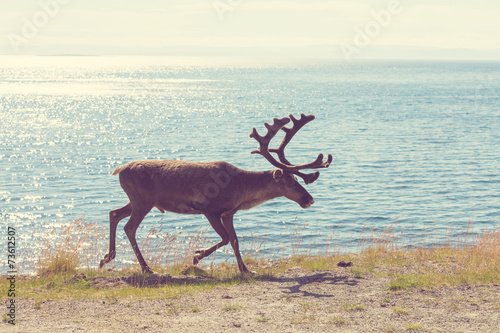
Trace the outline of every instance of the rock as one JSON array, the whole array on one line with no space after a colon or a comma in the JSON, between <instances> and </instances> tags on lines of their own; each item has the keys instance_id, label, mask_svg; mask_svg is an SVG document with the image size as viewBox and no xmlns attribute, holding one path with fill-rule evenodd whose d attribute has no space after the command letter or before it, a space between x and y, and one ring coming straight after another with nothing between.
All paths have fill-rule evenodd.
<instances>
[{"instance_id":1,"label":"rock","mask_svg":"<svg viewBox=\"0 0 500 333\"><path fill-rule=\"evenodd\" d=\"M67 280L63 283L68 284L84 281L87 281L87 278L85 274L83 273L79 273L81 274L76 274L71 278Z\"/></svg>"},{"instance_id":2,"label":"rock","mask_svg":"<svg viewBox=\"0 0 500 333\"><path fill-rule=\"evenodd\" d=\"M350 267L354 264L351 262L347 262L347 263L343 261L340 261L337 265L337 266L342 267Z\"/></svg>"}]
</instances>

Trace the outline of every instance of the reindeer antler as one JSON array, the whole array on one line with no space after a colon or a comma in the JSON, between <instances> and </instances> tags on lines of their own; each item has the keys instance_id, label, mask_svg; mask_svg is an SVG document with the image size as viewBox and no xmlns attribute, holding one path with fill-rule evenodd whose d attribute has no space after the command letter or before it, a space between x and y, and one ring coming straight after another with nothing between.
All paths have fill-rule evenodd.
<instances>
[{"instance_id":1,"label":"reindeer antler","mask_svg":"<svg viewBox=\"0 0 500 333\"><path fill-rule=\"evenodd\" d=\"M298 121L292 114L289 118L278 119L274 117L272 125L265 123L265 127L269 130L265 136L260 136L254 127L250 136L258 141L260 146L259 149L251 152L252 154L257 153L262 155L274 166L294 174L303 178L306 184L314 182L319 176L319 172L317 171L311 174L306 174L299 172L299 170L306 169L328 168L332 161L332 155L329 154L326 162L323 162L323 154L319 154L315 161L307 164L299 165L293 165L286 159L284 151L286 146L297 132L307 123L315 119L314 115L305 116L303 113ZM286 134L278 148L269 149L269 144L272 139L281 128ZM271 152L276 153L281 161L279 163L271 154ZM283 127L292 119L293 125L291 128Z\"/></svg>"}]
</instances>

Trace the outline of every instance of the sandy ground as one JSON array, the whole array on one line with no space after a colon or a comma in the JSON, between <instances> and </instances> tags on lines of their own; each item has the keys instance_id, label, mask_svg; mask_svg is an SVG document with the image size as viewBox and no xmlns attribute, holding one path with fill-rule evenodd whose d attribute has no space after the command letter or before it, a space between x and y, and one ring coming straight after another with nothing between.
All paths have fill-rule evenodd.
<instances>
[{"instance_id":1,"label":"sandy ground","mask_svg":"<svg viewBox=\"0 0 500 333\"><path fill-rule=\"evenodd\" d=\"M121 299L101 301L45 301L39 308L35 308L33 299L17 299L16 326L0 323L0 332L316 332L500 332L500 285L444 287L431 290L415 289L395 292L387 290L388 278L384 277L355 278L348 269L340 267L336 270L311 272L298 268L290 269L280 276L253 283L245 283L170 299L131 301ZM93 279L104 287L119 288L120 284L131 282L124 279L110 279L102 277ZM192 284L201 277L187 277L173 277L170 281L178 279Z\"/></svg>"}]
</instances>

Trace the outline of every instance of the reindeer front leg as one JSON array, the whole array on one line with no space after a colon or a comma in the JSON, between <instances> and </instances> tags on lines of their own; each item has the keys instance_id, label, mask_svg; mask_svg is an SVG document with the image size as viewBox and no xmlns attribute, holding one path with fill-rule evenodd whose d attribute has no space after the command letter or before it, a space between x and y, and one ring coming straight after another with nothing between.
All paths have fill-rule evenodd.
<instances>
[{"instance_id":1,"label":"reindeer front leg","mask_svg":"<svg viewBox=\"0 0 500 333\"><path fill-rule=\"evenodd\" d=\"M233 222L233 214L222 215L222 221L223 225L229 236L229 240L233 249L238 265L239 269L241 273L251 274L255 274L255 272L248 270L243 261L239 249L239 245L237 237L234 229Z\"/></svg>"}]
</instances>

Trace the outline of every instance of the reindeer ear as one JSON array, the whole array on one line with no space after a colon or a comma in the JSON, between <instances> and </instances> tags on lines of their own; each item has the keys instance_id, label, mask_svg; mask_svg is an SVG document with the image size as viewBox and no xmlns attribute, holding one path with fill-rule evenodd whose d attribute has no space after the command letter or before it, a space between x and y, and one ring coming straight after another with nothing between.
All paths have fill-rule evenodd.
<instances>
[{"instance_id":1,"label":"reindeer ear","mask_svg":"<svg viewBox=\"0 0 500 333\"><path fill-rule=\"evenodd\" d=\"M283 174L283 170L279 169L275 169L273 173L273 177L275 181L279 181L281 178Z\"/></svg>"}]
</instances>

